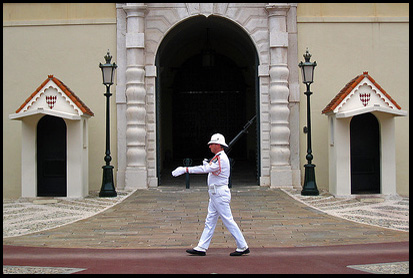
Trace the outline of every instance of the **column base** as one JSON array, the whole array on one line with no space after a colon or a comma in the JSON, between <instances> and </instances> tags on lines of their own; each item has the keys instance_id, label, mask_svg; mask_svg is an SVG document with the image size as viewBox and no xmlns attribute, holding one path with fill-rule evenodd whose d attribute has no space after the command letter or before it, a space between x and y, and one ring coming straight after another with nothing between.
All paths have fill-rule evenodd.
<instances>
[{"instance_id":1,"label":"column base","mask_svg":"<svg viewBox=\"0 0 413 278\"><path fill-rule=\"evenodd\" d=\"M287 167L285 168L273 168L271 171L271 183L270 187L273 188L291 188L293 187L292 174L292 170Z\"/></svg>"},{"instance_id":2,"label":"column base","mask_svg":"<svg viewBox=\"0 0 413 278\"><path fill-rule=\"evenodd\" d=\"M148 188L147 183L147 173L146 169L142 169L129 167L126 169L125 176L125 190L143 189L147 189Z\"/></svg>"}]
</instances>

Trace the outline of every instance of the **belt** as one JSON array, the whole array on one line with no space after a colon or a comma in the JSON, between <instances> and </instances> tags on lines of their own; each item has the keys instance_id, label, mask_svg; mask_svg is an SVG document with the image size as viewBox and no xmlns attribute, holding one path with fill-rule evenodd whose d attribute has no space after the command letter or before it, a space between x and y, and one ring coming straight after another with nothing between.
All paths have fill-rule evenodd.
<instances>
[{"instance_id":1,"label":"belt","mask_svg":"<svg viewBox=\"0 0 413 278\"><path fill-rule=\"evenodd\" d=\"M217 185L213 184L212 185L208 185L209 191L214 194L216 193L217 188L223 187L228 185L225 184L221 185Z\"/></svg>"}]
</instances>

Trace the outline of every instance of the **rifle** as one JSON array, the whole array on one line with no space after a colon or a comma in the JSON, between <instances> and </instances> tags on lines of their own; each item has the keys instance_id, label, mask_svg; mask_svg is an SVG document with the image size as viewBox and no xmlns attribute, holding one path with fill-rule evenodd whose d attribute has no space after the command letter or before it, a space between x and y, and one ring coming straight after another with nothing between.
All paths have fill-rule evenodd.
<instances>
[{"instance_id":1,"label":"rifle","mask_svg":"<svg viewBox=\"0 0 413 278\"><path fill-rule=\"evenodd\" d=\"M228 154L231 150L233 146L240 138L243 134L247 134L248 132L247 130L252 123L253 123L256 118L256 115L254 115L254 117L246 123L241 131L232 139L228 145L228 146L225 150L226 153Z\"/></svg>"},{"instance_id":2,"label":"rifle","mask_svg":"<svg viewBox=\"0 0 413 278\"><path fill-rule=\"evenodd\" d=\"M247 134L249 126L253 123L256 118L256 115L254 115L254 117L245 124L243 128L230 142L225 150L226 153L228 154L231 150L233 146L240 138L243 134ZM230 158L229 157L230 165L230 173L228 187L231 188L232 188L232 168L233 168L235 163L234 159Z\"/></svg>"},{"instance_id":3,"label":"rifle","mask_svg":"<svg viewBox=\"0 0 413 278\"><path fill-rule=\"evenodd\" d=\"M256 115L254 115L254 117L246 123L241 131L233 138L225 149L224 149L227 154L230 152L233 146L240 138L243 134L247 134L248 132L247 130L254 121L256 119ZM207 160L209 163L212 158L210 159Z\"/></svg>"},{"instance_id":4,"label":"rifle","mask_svg":"<svg viewBox=\"0 0 413 278\"><path fill-rule=\"evenodd\" d=\"M233 145L239 140L242 135L248 133L248 131L247 130L254 121L256 118L256 114L254 117L245 124L243 128L230 142L225 150L226 153L229 153ZM229 182L228 187L231 188L232 186L231 176L232 174L232 168L234 164L235 163L233 159L229 158L230 162L230 171ZM186 173L186 188L189 189L190 187L189 177L189 173ZM192 164L192 160L188 158L187 158L185 159L184 160L184 165L188 166ZM212 158L207 160L208 164Z\"/></svg>"}]
</instances>

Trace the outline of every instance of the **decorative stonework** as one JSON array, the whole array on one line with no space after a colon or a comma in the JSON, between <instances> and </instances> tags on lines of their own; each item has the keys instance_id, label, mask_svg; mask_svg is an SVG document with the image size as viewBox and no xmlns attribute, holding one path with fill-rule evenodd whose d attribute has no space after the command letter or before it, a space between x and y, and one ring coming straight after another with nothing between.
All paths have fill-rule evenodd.
<instances>
[{"instance_id":1,"label":"decorative stonework","mask_svg":"<svg viewBox=\"0 0 413 278\"><path fill-rule=\"evenodd\" d=\"M289 122L290 110L288 106L289 102L289 93L288 80L289 76L288 61L288 43L287 22L286 17L290 6L287 4L271 4L266 6L269 18L270 36L270 99L271 131L270 135L271 143L271 187L288 187L292 186L292 175L290 161L290 133Z\"/></svg>"},{"instance_id":2,"label":"decorative stonework","mask_svg":"<svg viewBox=\"0 0 413 278\"><path fill-rule=\"evenodd\" d=\"M294 25L289 28L295 32L296 18L287 17L290 7L297 8L292 4L273 4L267 5L260 3L160 3L128 4L117 4L118 16L118 46L117 51L118 73L117 90L125 90L126 106L122 92L117 92L117 102L119 111L125 111L118 114L118 157L119 164L117 184L119 188L128 187L128 172L140 169L146 173L144 188L157 186L156 167L156 96L155 87L156 73L155 60L158 49L168 32L181 22L191 17L202 15L206 17L213 15L225 18L233 22L250 36L258 55L258 81L260 98L260 173L261 171L260 184L278 186L277 181L283 182L282 186L292 186L290 139L289 76L289 65L296 67L296 63L287 60L290 36L287 30L287 23ZM282 179L270 179L271 171L282 176ZM122 162L126 151L127 156L126 163ZM298 151L296 151L294 160L298 161ZM125 67L124 72L119 73L123 64ZM293 44L296 48L296 35Z\"/></svg>"},{"instance_id":3,"label":"decorative stonework","mask_svg":"<svg viewBox=\"0 0 413 278\"><path fill-rule=\"evenodd\" d=\"M126 158L127 166L125 176L125 189L142 188L147 188L146 174L146 123L145 119L146 115L146 100L144 60L144 49L145 45L144 38L144 17L146 9L146 5L140 4L128 4L122 8L126 11L127 22L126 45L126 92L125 90L127 104L126 113Z\"/></svg>"}]
</instances>

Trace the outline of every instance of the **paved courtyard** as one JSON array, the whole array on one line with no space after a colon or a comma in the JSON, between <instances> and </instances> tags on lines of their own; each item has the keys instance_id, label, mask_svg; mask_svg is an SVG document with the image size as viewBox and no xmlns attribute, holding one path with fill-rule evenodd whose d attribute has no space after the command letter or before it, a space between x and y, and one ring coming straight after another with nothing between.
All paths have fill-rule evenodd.
<instances>
[{"instance_id":1,"label":"paved courtyard","mask_svg":"<svg viewBox=\"0 0 413 278\"><path fill-rule=\"evenodd\" d=\"M196 187L189 189L165 186L156 189L140 190L133 192L120 192L116 198L99 198L93 195L84 199L30 199L15 201L3 201L3 245L29 247L107 249L185 250L196 245L203 229L208 202L208 193L204 187ZM232 188L232 200L231 204L235 220L242 230L251 250L274 248L328 247L349 245L405 242L409 242L408 224L409 208L409 198L386 198L337 199L327 193L322 193L318 196L301 196L298 190L290 189L273 189L254 186L245 186ZM230 250L235 249L235 241L219 220L210 248L212 250L223 248Z\"/></svg>"}]
</instances>

